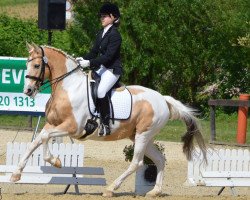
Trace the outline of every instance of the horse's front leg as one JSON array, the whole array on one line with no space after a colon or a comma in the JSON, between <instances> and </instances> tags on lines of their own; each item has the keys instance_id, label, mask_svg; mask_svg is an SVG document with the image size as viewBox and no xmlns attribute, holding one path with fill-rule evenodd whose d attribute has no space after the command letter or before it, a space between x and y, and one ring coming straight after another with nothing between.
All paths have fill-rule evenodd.
<instances>
[{"instance_id":1,"label":"horse's front leg","mask_svg":"<svg viewBox=\"0 0 250 200\"><path fill-rule=\"evenodd\" d=\"M61 168L61 162L59 158L58 157L54 157L51 153L48 147L48 143L51 138L54 137L61 137L69 135L69 133L65 131L61 131L55 128L56 129L50 129L44 132L42 136L43 152L43 156L44 160L54 166L54 167Z\"/></svg>"},{"instance_id":2,"label":"horse's front leg","mask_svg":"<svg viewBox=\"0 0 250 200\"><path fill-rule=\"evenodd\" d=\"M25 167L28 160L28 159L33 152L42 144L42 137L44 130L44 128L37 137L33 141L28 147L26 150L26 151L20 160L18 164L17 169L13 172L11 177L10 180L12 182L16 182L20 180L21 178L21 174L24 168Z\"/></svg>"}]
</instances>

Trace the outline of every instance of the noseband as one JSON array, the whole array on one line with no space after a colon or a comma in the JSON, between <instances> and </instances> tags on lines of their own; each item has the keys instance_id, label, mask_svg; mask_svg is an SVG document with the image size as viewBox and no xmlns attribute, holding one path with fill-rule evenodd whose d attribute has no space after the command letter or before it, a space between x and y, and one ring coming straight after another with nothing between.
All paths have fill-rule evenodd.
<instances>
[{"instance_id":1,"label":"noseband","mask_svg":"<svg viewBox=\"0 0 250 200\"><path fill-rule=\"evenodd\" d=\"M42 47L40 47L41 51L42 51L42 55L41 57L37 57L27 60L27 62L30 62L34 60L34 59L41 58L42 62L41 71L39 77L27 75L26 74L25 78L28 78L36 81L35 85L37 85L39 87L43 85L44 83L45 67L47 66L49 69L50 71L50 68L48 64L48 60L44 53L44 51Z\"/></svg>"}]
</instances>

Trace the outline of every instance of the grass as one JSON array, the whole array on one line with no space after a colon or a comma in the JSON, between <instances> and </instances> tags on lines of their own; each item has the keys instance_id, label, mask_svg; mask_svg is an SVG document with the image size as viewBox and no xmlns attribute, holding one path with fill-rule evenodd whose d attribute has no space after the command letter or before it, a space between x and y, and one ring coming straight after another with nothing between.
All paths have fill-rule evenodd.
<instances>
[{"instance_id":1,"label":"grass","mask_svg":"<svg viewBox=\"0 0 250 200\"><path fill-rule=\"evenodd\" d=\"M9 6L15 6L25 4L33 3L37 3L39 1L37 0L1 0L0 3L0 7Z\"/></svg>"},{"instance_id":2,"label":"grass","mask_svg":"<svg viewBox=\"0 0 250 200\"><path fill-rule=\"evenodd\" d=\"M236 143L237 121L237 114L230 115L224 114L219 114L216 118L216 140L220 142L229 143ZM186 126L183 122L179 121L169 121L166 125L156 137L157 140L179 142L181 141L181 137L186 131ZM29 128L28 116L6 115L0 115L0 127L12 127L18 129ZM200 120L202 129L202 133L207 143L210 141L210 120L208 118ZM249 132L250 128L250 124L248 122L247 144L250 144L250 137ZM32 128L34 129L36 125L38 118L33 116ZM43 127L45 120L43 116L39 127L40 129Z\"/></svg>"},{"instance_id":3,"label":"grass","mask_svg":"<svg viewBox=\"0 0 250 200\"><path fill-rule=\"evenodd\" d=\"M230 115L224 114L220 114L216 116L215 125L216 123L216 141L222 142L225 143L236 143L237 123L237 114ZM171 121L167 123L167 124L156 138L156 139L160 140L173 141L178 142L176 141L181 141L181 137L186 131L186 127L184 123L180 121ZM202 129L202 133L206 141L206 142L210 141L210 119L207 118L205 119L200 120L201 127ZM247 138L246 143L250 145L250 137L249 133L250 128L250 124L248 122L247 133ZM249 117L248 120L249 122Z\"/></svg>"},{"instance_id":4,"label":"grass","mask_svg":"<svg viewBox=\"0 0 250 200\"><path fill-rule=\"evenodd\" d=\"M17 115L0 115L0 128L5 128L22 129L30 129L30 128L34 129L36 127L38 119L38 117L32 117L32 127L30 127L30 125L29 121L30 117L29 116ZM42 116L40 123L39 128L42 128L45 122L45 118L43 117Z\"/></svg>"},{"instance_id":5,"label":"grass","mask_svg":"<svg viewBox=\"0 0 250 200\"><path fill-rule=\"evenodd\" d=\"M38 0L0 0L0 13L3 14L21 19L38 19Z\"/></svg>"}]
</instances>

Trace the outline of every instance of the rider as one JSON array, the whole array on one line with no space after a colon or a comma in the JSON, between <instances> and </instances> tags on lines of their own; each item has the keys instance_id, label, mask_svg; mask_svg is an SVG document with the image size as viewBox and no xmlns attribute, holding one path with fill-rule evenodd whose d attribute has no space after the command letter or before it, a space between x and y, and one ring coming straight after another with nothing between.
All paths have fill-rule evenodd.
<instances>
[{"instance_id":1,"label":"rider","mask_svg":"<svg viewBox=\"0 0 250 200\"><path fill-rule=\"evenodd\" d=\"M122 40L121 36L118 30L120 15L119 8L115 4L111 3L104 3L100 9L98 14L100 18L102 27L101 31L97 34L95 42L92 48L88 54L82 57L77 58L78 61L82 68L89 67L96 72L101 78L100 83L98 87L97 94L97 106L99 110L100 114L101 124L101 128L99 136L109 135L111 131L110 130L109 122L110 116L110 110L108 97L107 93L114 85L118 80L122 74L122 68L120 58L120 51Z\"/></svg>"}]
</instances>

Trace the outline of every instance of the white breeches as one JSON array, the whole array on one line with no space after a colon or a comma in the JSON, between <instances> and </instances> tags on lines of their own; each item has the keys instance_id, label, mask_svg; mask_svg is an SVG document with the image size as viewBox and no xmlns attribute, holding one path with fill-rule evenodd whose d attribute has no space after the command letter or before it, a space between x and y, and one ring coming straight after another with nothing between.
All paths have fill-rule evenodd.
<instances>
[{"instance_id":1,"label":"white breeches","mask_svg":"<svg viewBox=\"0 0 250 200\"><path fill-rule=\"evenodd\" d=\"M98 98L104 98L106 94L113 86L116 83L120 76L112 73L113 70L112 69L108 69L102 65L99 70L96 71L96 72L101 78L101 80L98 89L97 94Z\"/></svg>"}]
</instances>

